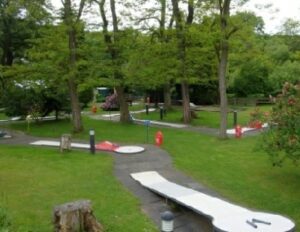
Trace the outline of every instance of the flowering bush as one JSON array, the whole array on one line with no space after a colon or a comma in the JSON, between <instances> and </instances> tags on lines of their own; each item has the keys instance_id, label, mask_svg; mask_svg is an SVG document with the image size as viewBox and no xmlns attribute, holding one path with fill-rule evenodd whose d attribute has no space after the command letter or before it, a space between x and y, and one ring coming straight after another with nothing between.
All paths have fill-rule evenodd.
<instances>
[{"instance_id":1,"label":"flowering bush","mask_svg":"<svg viewBox=\"0 0 300 232\"><path fill-rule=\"evenodd\" d=\"M281 165L285 159L290 159L295 163L299 160L300 156L300 90L300 84L296 85L293 85L289 83L285 83L283 87L282 92L277 98L276 103L271 112L269 122L270 128L264 135L264 143L263 147L270 155L272 159L274 165Z\"/></svg>"},{"instance_id":2,"label":"flowering bush","mask_svg":"<svg viewBox=\"0 0 300 232\"><path fill-rule=\"evenodd\" d=\"M101 107L103 110L119 110L119 105L117 97L117 94L113 93L115 94L110 95L106 97L105 103L102 104Z\"/></svg>"},{"instance_id":3,"label":"flowering bush","mask_svg":"<svg viewBox=\"0 0 300 232\"><path fill-rule=\"evenodd\" d=\"M254 128L261 128L262 126L262 122L264 114L258 107L256 107L253 112L250 113L250 118L249 127Z\"/></svg>"}]
</instances>

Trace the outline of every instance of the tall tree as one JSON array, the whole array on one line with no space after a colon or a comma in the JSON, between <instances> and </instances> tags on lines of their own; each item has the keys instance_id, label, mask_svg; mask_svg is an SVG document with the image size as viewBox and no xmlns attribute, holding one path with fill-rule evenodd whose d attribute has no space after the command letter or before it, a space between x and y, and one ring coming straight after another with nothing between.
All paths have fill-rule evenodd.
<instances>
[{"instance_id":1,"label":"tall tree","mask_svg":"<svg viewBox=\"0 0 300 232\"><path fill-rule=\"evenodd\" d=\"M134 20L139 27L147 33L149 41L143 44L144 46L142 54L147 64L142 67L140 74L145 73L151 81L147 81L144 83L155 83L155 88L163 91L163 100L165 109L171 109L171 94L172 88L175 82L174 63L171 57L174 57L174 43L174 38L172 26L174 21L170 1L166 0L157 0L153 1L153 4L147 4L148 0L139 0L135 5L136 9L142 11ZM136 66L141 64L141 62L137 61L130 63ZM150 84L145 86L146 89L150 89ZM141 7L141 5L146 5L146 7ZM156 59L152 59L155 55ZM139 54L140 58L141 54Z\"/></svg>"},{"instance_id":2,"label":"tall tree","mask_svg":"<svg viewBox=\"0 0 300 232\"><path fill-rule=\"evenodd\" d=\"M67 81L69 89L71 104L72 113L73 129L74 132L79 132L83 130L83 127L81 117L81 112L78 95L78 85L76 81L77 72L76 71L77 54L78 42L78 31L81 27L80 28L81 21L80 21L84 7L86 2L85 0L81 0L77 12L75 10L71 3L71 0L62 0L63 6L63 23L68 27L66 32L68 37L69 49L68 77Z\"/></svg>"},{"instance_id":3,"label":"tall tree","mask_svg":"<svg viewBox=\"0 0 300 232\"><path fill-rule=\"evenodd\" d=\"M194 0L188 0L188 14L185 22L183 17L183 13L179 7L179 0L172 0L173 9L173 13L176 24L176 31L178 42L178 58L180 63L179 68L179 74L181 82L182 101L183 107L183 123L190 123L192 118L191 119L190 103L189 86L189 82L186 70L186 31L193 21L194 15Z\"/></svg>"},{"instance_id":4,"label":"tall tree","mask_svg":"<svg viewBox=\"0 0 300 232\"><path fill-rule=\"evenodd\" d=\"M166 14L167 4L167 0L159 0L159 1L161 5L160 15L159 26L159 32L160 42L163 47L163 44L167 42L166 35ZM165 84L164 85L164 105L165 109L169 110L171 107L171 80L167 79ZM172 16L171 19L172 21Z\"/></svg>"},{"instance_id":5,"label":"tall tree","mask_svg":"<svg viewBox=\"0 0 300 232\"><path fill-rule=\"evenodd\" d=\"M119 20L117 16L116 5L115 0L110 0L109 4L112 21L112 32L110 33L108 29L109 23L108 18L106 14L106 0L95 0L93 1L99 5L100 12L102 19L103 31L104 41L107 47L107 51L110 55L111 60L112 64L112 73L115 86L114 86L116 91L118 100L120 107L120 121L125 123L130 121L130 118L128 104L128 94L126 90L125 76L121 66L123 61L121 55L122 31L119 30ZM122 34L127 34L124 30Z\"/></svg>"},{"instance_id":6,"label":"tall tree","mask_svg":"<svg viewBox=\"0 0 300 232\"><path fill-rule=\"evenodd\" d=\"M219 19L220 35L219 46L217 51L217 55L219 63L218 70L219 87L220 101L220 132L219 136L223 139L227 138L227 132L226 134L227 126L227 119L228 107L227 94L226 75L228 63L229 45L229 39L231 35L236 29L229 31L229 26L230 8L231 0L217 0L217 4L219 12Z\"/></svg>"}]
</instances>

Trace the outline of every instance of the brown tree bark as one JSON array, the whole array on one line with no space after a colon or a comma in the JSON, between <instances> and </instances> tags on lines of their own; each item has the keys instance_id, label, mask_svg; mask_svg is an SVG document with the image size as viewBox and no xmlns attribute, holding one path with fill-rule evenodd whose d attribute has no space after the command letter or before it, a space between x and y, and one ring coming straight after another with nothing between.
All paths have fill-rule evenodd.
<instances>
[{"instance_id":1,"label":"brown tree bark","mask_svg":"<svg viewBox=\"0 0 300 232\"><path fill-rule=\"evenodd\" d=\"M171 86L170 81L169 83L165 83L164 86L164 107L166 110L170 110L172 106L171 97Z\"/></svg>"},{"instance_id":2,"label":"brown tree bark","mask_svg":"<svg viewBox=\"0 0 300 232\"><path fill-rule=\"evenodd\" d=\"M118 100L120 107L120 111L123 113L120 113L120 122L126 123L130 121L130 118L128 106L128 95L125 90L124 87L120 86L118 86L117 88L116 86L117 97L118 95Z\"/></svg>"},{"instance_id":3,"label":"brown tree bark","mask_svg":"<svg viewBox=\"0 0 300 232\"><path fill-rule=\"evenodd\" d=\"M79 200L81 201L72 202L61 205L55 207L53 213L54 231L57 232L104 232L103 227L97 220L93 214L91 204L89 200Z\"/></svg>"},{"instance_id":4,"label":"brown tree bark","mask_svg":"<svg viewBox=\"0 0 300 232\"><path fill-rule=\"evenodd\" d=\"M173 10L173 14L175 19L176 25L176 31L178 42L178 57L180 62L179 73L181 80L182 99L183 107L183 122L186 123L190 123L192 119L191 115L190 106L190 102L189 87L188 78L186 74L186 42L185 33L186 27L187 26L191 24L193 19L193 0L189 0L188 4L189 8L189 13L187 19L186 26L184 24L183 19L183 13L179 10L178 0L172 0Z\"/></svg>"},{"instance_id":5,"label":"brown tree bark","mask_svg":"<svg viewBox=\"0 0 300 232\"><path fill-rule=\"evenodd\" d=\"M229 38L227 34L228 26L228 19L230 16L230 0L219 0L220 24L221 34L219 51L218 56L219 61L218 76L219 82L220 104L220 130L219 137L226 140L227 136L226 129L227 131L227 115L228 111L227 94L226 76L227 66L228 60L229 46L228 42Z\"/></svg>"},{"instance_id":6,"label":"brown tree bark","mask_svg":"<svg viewBox=\"0 0 300 232\"><path fill-rule=\"evenodd\" d=\"M76 72L73 71L76 69L77 53L76 55L77 45L76 30L75 25L79 22L80 18L84 5L85 0L81 0L79 10L75 20L73 15L72 10L71 0L64 0L64 22L68 27L69 49L69 77L67 81L68 83L71 105L72 114L73 130L76 133L82 131L83 127L81 117L81 111L79 101L76 80L75 82L76 76Z\"/></svg>"},{"instance_id":7,"label":"brown tree bark","mask_svg":"<svg viewBox=\"0 0 300 232\"><path fill-rule=\"evenodd\" d=\"M166 0L159 0L159 1L161 5L160 15L159 26L159 31L160 43L166 43L168 42L165 35L166 16ZM171 108L171 84L170 80L166 80L166 82L163 87L164 87L163 91L164 101L164 107L166 110L170 110Z\"/></svg>"},{"instance_id":8,"label":"brown tree bark","mask_svg":"<svg viewBox=\"0 0 300 232\"><path fill-rule=\"evenodd\" d=\"M226 74L228 55L228 45L224 40L221 45L221 50L219 67L218 71L219 79L219 83L220 103L220 130L219 137L223 139L227 138L227 132L226 134L227 126L227 118L228 108L227 97L227 93L226 88L227 90L226 79Z\"/></svg>"}]
</instances>

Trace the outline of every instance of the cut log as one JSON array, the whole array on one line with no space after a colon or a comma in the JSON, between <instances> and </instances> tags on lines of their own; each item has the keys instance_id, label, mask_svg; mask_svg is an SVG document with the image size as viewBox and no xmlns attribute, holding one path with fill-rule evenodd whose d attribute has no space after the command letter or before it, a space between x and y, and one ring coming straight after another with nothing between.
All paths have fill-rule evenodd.
<instances>
[{"instance_id":1,"label":"cut log","mask_svg":"<svg viewBox=\"0 0 300 232\"><path fill-rule=\"evenodd\" d=\"M67 151L71 150L71 135L69 134L64 134L61 136L60 145L60 151L62 152L66 150Z\"/></svg>"},{"instance_id":2,"label":"cut log","mask_svg":"<svg viewBox=\"0 0 300 232\"><path fill-rule=\"evenodd\" d=\"M104 231L102 226L97 220L93 214L90 200L80 200L78 201L72 202L57 206L54 209L53 215L54 221L54 231L57 232L102 232Z\"/></svg>"}]
</instances>

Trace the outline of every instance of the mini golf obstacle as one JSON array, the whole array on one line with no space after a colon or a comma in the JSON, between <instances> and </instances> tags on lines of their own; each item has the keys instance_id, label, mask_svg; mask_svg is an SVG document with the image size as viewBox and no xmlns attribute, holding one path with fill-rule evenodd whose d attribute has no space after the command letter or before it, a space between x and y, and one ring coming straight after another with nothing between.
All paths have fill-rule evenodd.
<instances>
[{"instance_id":1,"label":"mini golf obstacle","mask_svg":"<svg viewBox=\"0 0 300 232\"><path fill-rule=\"evenodd\" d=\"M40 140L30 143L31 145L44 146L49 146L58 147L60 146L60 142L56 141L43 140ZM73 148L88 149L90 148L90 145L88 144L75 143L71 143L71 147Z\"/></svg>"},{"instance_id":2,"label":"mini golf obstacle","mask_svg":"<svg viewBox=\"0 0 300 232\"><path fill-rule=\"evenodd\" d=\"M154 171L149 171L147 172L132 173L131 176L134 180L138 181L141 185L166 198L174 201L200 214L208 217L212 219L212 223L214 227L214 232L295 232L295 224L289 219L279 215L253 211L243 207L233 204L221 199L217 198L177 184L169 181L163 177L158 173Z\"/></svg>"},{"instance_id":3,"label":"mini golf obstacle","mask_svg":"<svg viewBox=\"0 0 300 232\"><path fill-rule=\"evenodd\" d=\"M263 129L268 127L268 124L266 123L264 123L260 129L251 127L243 127L241 128L241 132L242 134L246 132L258 130ZM236 133L236 132L235 128L231 129L227 129L226 133L230 135L235 135Z\"/></svg>"},{"instance_id":4,"label":"mini golf obstacle","mask_svg":"<svg viewBox=\"0 0 300 232\"><path fill-rule=\"evenodd\" d=\"M146 149L140 146L120 146L114 143L112 143L108 141L104 141L95 145L96 150L105 151L111 151L122 154L133 154L140 153L144 151ZM49 146L58 147L60 146L60 142L56 141L43 140L40 140L30 143L31 145L42 146ZM88 149L90 149L90 144L76 143L71 143L71 148Z\"/></svg>"},{"instance_id":5,"label":"mini golf obstacle","mask_svg":"<svg viewBox=\"0 0 300 232\"><path fill-rule=\"evenodd\" d=\"M145 149L143 147L137 146L121 146L119 147L114 150L116 153L125 154L131 154L140 153L144 151Z\"/></svg>"},{"instance_id":6,"label":"mini golf obstacle","mask_svg":"<svg viewBox=\"0 0 300 232\"><path fill-rule=\"evenodd\" d=\"M120 146L116 144L109 141L104 141L102 142L101 142L95 145L96 150L109 151L116 151L114 150L120 147Z\"/></svg>"}]
</instances>

